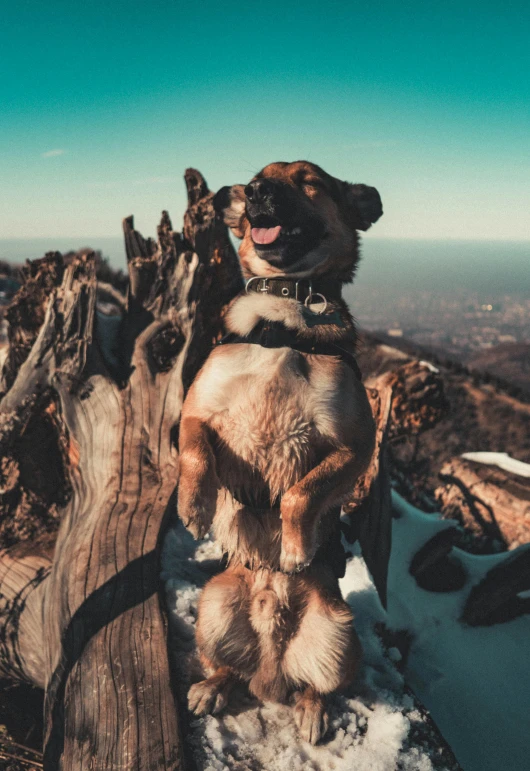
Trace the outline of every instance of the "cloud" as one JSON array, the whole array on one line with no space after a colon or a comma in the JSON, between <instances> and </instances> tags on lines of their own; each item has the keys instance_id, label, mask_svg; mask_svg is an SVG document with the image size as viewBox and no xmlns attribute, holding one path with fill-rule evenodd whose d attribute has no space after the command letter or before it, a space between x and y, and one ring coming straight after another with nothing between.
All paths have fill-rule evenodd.
<instances>
[{"instance_id":1,"label":"cloud","mask_svg":"<svg viewBox=\"0 0 530 771\"><path fill-rule=\"evenodd\" d=\"M63 155L66 151L63 149L52 149L41 154L42 159L43 158L48 158L55 157Z\"/></svg>"}]
</instances>

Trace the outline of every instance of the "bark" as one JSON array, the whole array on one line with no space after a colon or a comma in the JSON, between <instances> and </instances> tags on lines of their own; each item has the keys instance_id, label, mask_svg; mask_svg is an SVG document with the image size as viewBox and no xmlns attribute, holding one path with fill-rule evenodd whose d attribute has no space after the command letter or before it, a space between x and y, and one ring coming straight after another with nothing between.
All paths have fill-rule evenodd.
<instances>
[{"instance_id":1,"label":"bark","mask_svg":"<svg viewBox=\"0 0 530 771\"><path fill-rule=\"evenodd\" d=\"M462 621L474 626L490 625L507 621L530 611L530 545L530 480L496 467L459 458L455 458L442 468L439 476L443 484L435 491L445 516L457 519L476 536L489 544L494 543L515 551L506 555L500 563L489 571L481 582L471 590L462 615Z\"/></svg>"},{"instance_id":2,"label":"bark","mask_svg":"<svg viewBox=\"0 0 530 771\"><path fill-rule=\"evenodd\" d=\"M169 217L164 212L156 243L134 230L132 217L123 221L130 281L126 306L117 322L96 314L96 281L93 255L80 255L66 267L57 254L29 267L34 285L34 312L12 316L13 335L4 377L7 390L0 404L0 448L21 467L16 441L53 402L56 410L57 437L65 467L65 500L58 508L60 524L52 560L31 552L22 559L11 549L0 556L0 591L5 598L2 613L6 630L0 650L1 668L12 676L45 686L44 769L181 769L187 767L181 721L170 683L165 619L160 604L158 553L176 481L178 459L175 443L184 392L220 331L225 304L240 287L239 267L224 226L213 215L211 196L200 174L189 169L186 174L189 196L184 235L173 232Z\"/></svg>"}]
</instances>

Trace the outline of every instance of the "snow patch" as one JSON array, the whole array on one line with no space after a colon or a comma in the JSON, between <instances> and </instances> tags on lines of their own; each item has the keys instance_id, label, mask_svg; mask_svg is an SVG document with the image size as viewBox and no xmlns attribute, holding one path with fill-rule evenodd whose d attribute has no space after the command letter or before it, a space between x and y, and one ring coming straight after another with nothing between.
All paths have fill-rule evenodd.
<instances>
[{"instance_id":1,"label":"snow patch","mask_svg":"<svg viewBox=\"0 0 530 771\"><path fill-rule=\"evenodd\" d=\"M439 369L434 366L431 362L425 360L421 360L420 359L419 364L425 367L430 371L434 373L439 373L440 371Z\"/></svg>"},{"instance_id":2,"label":"snow patch","mask_svg":"<svg viewBox=\"0 0 530 771\"><path fill-rule=\"evenodd\" d=\"M523 477L530 478L530 464L515 459L506 453L498 452L469 452L461 455L463 459L489 465L495 465L505 471Z\"/></svg>"},{"instance_id":3,"label":"snow patch","mask_svg":"<svg viewBox=\"0 0 530 771\"><path fill-rule=\"evenodd\" d=\"M455 547L452 553L460 559L467 573L467 582L461 590L445 593L435 593L421 589L409 572L410 563L418 548L442 528L453 525L410 506L393 491L393 504L398 517L393 521L392 550L389 568L388 613L387 625L394 630L407 630L411 640L404 674L413 691L430 711L435 722L453 750L465 771L520 771L529 767L530 739L527 722L530 711L530 670L527 653L530 636L530 616L526 615L505 623L487 627L469 627L459 620L471 588L479 583L490 569L506 559L507 553L483 556L468 554Z\"/></svg>"}]
</instances>

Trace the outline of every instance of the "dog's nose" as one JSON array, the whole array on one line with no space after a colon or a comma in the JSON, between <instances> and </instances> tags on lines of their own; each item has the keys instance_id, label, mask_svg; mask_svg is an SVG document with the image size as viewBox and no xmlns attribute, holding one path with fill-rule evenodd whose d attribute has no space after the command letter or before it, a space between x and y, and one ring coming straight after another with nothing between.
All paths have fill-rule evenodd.
<instances>
[{"instance_id":1,"label":"dog's nose","mask_svg":"<svg viewBox=\"0 0 530 771\"><path fill-rule=\"evenodd\" d=\"M263 202L266 197L272 192L272 184L269 180L263 179L258 179L251 182L245 187L244 192L247 199L250 203L257 204Z\"/></svg>"}]
</instances>

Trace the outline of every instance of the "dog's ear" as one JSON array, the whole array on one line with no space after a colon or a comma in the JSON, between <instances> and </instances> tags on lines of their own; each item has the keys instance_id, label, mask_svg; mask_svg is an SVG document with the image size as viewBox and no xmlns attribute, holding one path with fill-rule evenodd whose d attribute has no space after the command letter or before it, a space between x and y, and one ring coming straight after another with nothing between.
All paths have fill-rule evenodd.
<instances>
[{"instance_id":1,"label":"dog's ear","mask_svg":"<svg viewBox=\"0 0 530 771\"><path fill-rule=\"evenodd\" d=\"M366 231L382 216L383 212L382 204L380 196L378 192L375 188L362 184L357 184L343 183L344 187L344 198L348 213L352 216L354 228Z\"/></svg>"},{"instance_id":2,"label":"dog's ear","mask_svg":"<svg viewBox=\"0 0 530 771\"><path fill-rule=\"evenodd\" d=\"M215 195L213 201L214 208L217 214L232 231L237 238L242 238L244 234L243 223L246 201L244 191L244 185L234 185L221 188Z\"/></svg>"}]
</instances>

